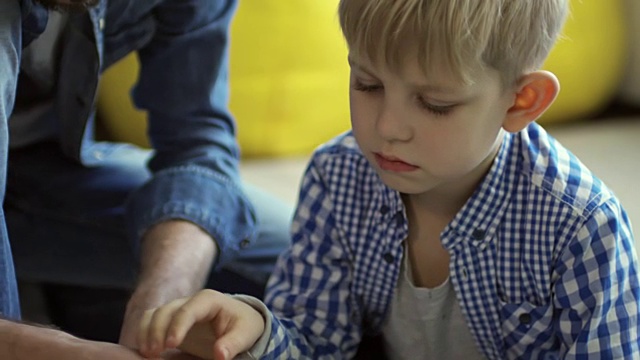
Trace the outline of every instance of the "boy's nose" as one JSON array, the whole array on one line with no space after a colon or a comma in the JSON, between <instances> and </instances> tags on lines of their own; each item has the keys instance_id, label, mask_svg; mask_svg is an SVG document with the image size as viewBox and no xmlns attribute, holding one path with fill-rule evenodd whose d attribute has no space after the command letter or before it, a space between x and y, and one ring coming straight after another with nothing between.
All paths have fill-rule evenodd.
<instances>
[{"instance_id":1,"label":"boy's nose","mask_svg":"<svg viewBox=\"0 0 640 360\"><path fill-rule=\"evenodd\" d=\"M376 125L377 132L383 139L390 142L399 141L407 141L411 139L412 135L412 131L407 121L407 117L401 106L390 104L384 104L380 109Z\"/></svg>"}]
</instances>

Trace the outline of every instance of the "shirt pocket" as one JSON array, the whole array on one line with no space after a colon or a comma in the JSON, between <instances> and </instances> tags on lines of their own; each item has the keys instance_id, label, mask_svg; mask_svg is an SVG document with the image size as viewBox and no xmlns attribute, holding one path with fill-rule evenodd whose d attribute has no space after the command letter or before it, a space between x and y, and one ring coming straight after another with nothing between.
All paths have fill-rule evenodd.
<instances>
[{"instance_id":1,"label":"shirt pocket","mask_svg":"<svg viewBox=\"0 0 640 360\"><path fill-rule=\"evenodd\" d=\"M511 303L499 301L501 323L505 352L508 359L541 359L548 360L559 359L558 353L559 345L558 340L555 334L553 323L553 313L554 309L552 303L540 305L529 302Z\"/></svg>"}]
</instances>

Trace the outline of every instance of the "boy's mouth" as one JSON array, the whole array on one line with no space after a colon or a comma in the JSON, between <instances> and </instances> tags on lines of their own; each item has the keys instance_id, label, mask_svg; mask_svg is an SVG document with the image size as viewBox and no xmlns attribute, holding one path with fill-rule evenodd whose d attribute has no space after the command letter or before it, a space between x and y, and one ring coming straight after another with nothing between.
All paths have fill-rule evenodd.
<instances>
[{"instance_id":1,"label":"boy's mouth","mask_svg":"<svg viewBox=\"0 0 640 360\"><path fill-rule=\"evenodd\" d=\"M418 166L413 165L393 156L386 155L379 153L374 153L375 160L380 168L386 171L397 172L408 172L413 171L418 169Z\"/></svg>"}]
</instances>

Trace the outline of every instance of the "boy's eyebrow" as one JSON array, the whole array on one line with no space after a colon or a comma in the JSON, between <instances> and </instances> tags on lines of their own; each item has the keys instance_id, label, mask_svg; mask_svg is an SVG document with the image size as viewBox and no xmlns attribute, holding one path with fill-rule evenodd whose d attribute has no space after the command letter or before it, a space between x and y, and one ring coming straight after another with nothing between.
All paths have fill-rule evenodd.
<instances>
[{"instance_id":1,"label":"boy's eyebrow","mask_svg":"<svg viewBox=\"0 0 640 360\"><path fill-rule=\"evenodd\" d=\"M375 77L373 71L370 70L357 63L350 57L348 57L348 62L350 66L350 67L355 68L367 74L368 75Z\"/></svg>"}]
</instances>

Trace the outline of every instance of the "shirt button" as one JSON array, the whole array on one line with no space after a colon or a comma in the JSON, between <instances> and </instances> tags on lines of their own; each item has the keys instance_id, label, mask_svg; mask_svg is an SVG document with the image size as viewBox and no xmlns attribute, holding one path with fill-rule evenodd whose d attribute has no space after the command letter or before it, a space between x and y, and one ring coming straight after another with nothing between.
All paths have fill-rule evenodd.
<instances>
[{"instance_id":1,"label":"shirt button","mask_svg":"<svg viewBox=\"0 0 640 360\"><path fill-rule=\"evenodd\" d=\"M100 18L98 22L99 28L101 31L104 30L105 25L105 21L104 18Z\"/></svg>"},{"instance_id":2,"label":"shirt button","mask_svg":"<svg viewBox=\"0 0 640 360\"><path fill-rule=\"evenodd\" d=\"M241 249L245 249L250 245L250 241L247 239L245 239L241 241L239 245Z\"/></svg>"},{"instance_id":3,"label":"shirt button","mask_svg":"<svg viewBox=\"0 0 640 360\"><path fill-rule=\"evenodd\" d=\"M404 223L404 216L402 212L397 212L395 216L395 219L398 227L402 227Z\"/></svg>"},{"instance_id":4,"label":"shirt button","mask_svg":"<svg viewBox=\"0 0 640 360\"><path fill-rule=\"evenodd\" d=\"M386 215L390 210L389 206L383 205L379 210L382 215Z\"/></svg>"},{"instance_id":5,"label":"shirt button","mask_svg":"<svg viewBox=\"0 0 640 360\"><path fill-rule=\"evenodd\" d=\"M483 230L478 228L473 231L472 236L475 240L481 240L485 238L486 232Z\"/></svg>"},{"instance_id":6,"label":"shirt button","mask_svg":"<svg viewBox=\"0 0 640 360\"><path fill-rule=\"evenodd\" d=\"M463 281L467 281L469 276L468 271L466 267L463 267L461 272L462 280Z\"/></svg>"},{"instance_id":7,"label":"shirt button","mask_svg":"<svg viewBox=\"0 0 640 360\"><path fill-rule=\"evenodd\" d=\"M393 254L389 253L385 253L383 256L384 261L390 264L394 261L394 257Z\"/></svg>"},{"instance_id":8,"label":"shirt button","mask_svg":"<svg viewBox=\"0 0 640 360\"><path fill-rule=\"evenodd\" d=\"M531 315L528 313L522 313L518 318L520 323L524 325L528 325L531 323L532 319Z\"/></svg>"}]
</instances>

